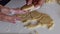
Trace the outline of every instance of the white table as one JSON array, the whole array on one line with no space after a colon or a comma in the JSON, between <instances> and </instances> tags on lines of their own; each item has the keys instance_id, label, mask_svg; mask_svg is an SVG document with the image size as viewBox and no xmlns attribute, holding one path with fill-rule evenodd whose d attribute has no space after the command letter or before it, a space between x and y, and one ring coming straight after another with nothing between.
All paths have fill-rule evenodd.
<instances>
[{"instance_id":1,"label":"white table","mask_svg":"<svg viewBox=\"0 0 60 34\"><path fill-rule=\"evenodd\" d=\"M41 7L43 8L38 9L39 12L47 13L48 14L54 19L55 23L55 27L51 30L50 31L46 28L39 28L35 29L40 33L38 34L59 34L60 32L60 5L56 4L58 3L53 3L51 4L45 4ZM0 22L0 33L17 33L21 32L19 33L25 32L25 33L29 32L29 30L23 27L22 23L18 23L14 24L12 23ZM25 3L25 1L23 0L12 0L5 6L11 7L9 8L14 8L23 6Z\"/></svg>"}]
</instances>

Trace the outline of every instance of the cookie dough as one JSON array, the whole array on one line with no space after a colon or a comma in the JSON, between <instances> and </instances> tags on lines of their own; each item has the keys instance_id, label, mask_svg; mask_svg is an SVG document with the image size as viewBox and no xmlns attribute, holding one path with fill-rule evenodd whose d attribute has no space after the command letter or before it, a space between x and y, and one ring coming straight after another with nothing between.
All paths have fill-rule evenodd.
<instances>
[{"instance_id":1,"label":"cookie dough","mask_svg":"<svg viewBox=\"0 0 60 34\"><path fill-rule=\"evenodd\" d=\"M30 14L32 16L32 19L30 20L30 22L27 21L26 22L29 22L25 26L30 29L34 29L34 28L41 27L41 26L45 26L46 25L47 28L50 29L53 26L54 23L52 19L49 15L43 13L40 13L38 11L32 11ZM36 23L36 24L32 24L32 22ZM39 16L37 17L37 16ZM36 20L34 21L34 20ZM37 15L38 14L38 15ZM29 20L29 19L28 19Z\"/></svg>"},{"instance_id":2,"label":"cookie dough","mask_svg":"<svg viewBox=\"0 0 60 34\"><path fill-rule=\"evenodd\" d=\"M32 4L30 5L25 5L20 8L23 10L30 10L34 8L34 5Z\"/></svg>"}]
</instances>

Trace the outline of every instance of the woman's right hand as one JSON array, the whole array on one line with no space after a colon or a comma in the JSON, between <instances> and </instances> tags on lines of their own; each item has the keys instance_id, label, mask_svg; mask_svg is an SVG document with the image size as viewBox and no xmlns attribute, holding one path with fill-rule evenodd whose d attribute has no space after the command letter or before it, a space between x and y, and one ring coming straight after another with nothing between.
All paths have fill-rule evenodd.
<instances>
[{"instance_id":1,"label":"woman's right hand","mask_svg":"<svg viewBox=\"0 0 60 34\"><path fill-rule=\"evenodd\" d=\"M9 15L20 14L24 14L28 12L28 11L21 10L20 8L12 8L1 6L0 7L0 12L5 13L3 14Z\"/></svg>"}]
</instances>

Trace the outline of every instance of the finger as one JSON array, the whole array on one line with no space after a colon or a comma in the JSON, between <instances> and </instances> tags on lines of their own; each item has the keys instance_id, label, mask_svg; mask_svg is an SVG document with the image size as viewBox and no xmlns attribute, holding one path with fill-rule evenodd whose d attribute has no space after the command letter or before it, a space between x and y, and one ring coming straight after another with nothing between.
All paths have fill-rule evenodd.
<instances>
[{"instance_id":1,"label":"finger","mask_svg":"<svg viewBox=\"0 0 60 34\"><path fill-rule=\"evenodd\" d=\"M12 23L16 23L16 22L15 18L16 20L15 16L8 16L9 20L8 18L7 21Z\"/></svg>"},{"instance_id":2,"label":"finger","mask_svg":"<svg viewBox=\"0 0 60 34\"><path fill-rule=\"evenodd\" d=\"M32 4L36 5L38 1L39 0L33 0L32 3Z\"/></svg>"},{"instance_id":3,"label":"finger","mask_svg":"<svg viewBox=\"0 0 60 34\"><path fill-rule=\"evenodd\" d=\"M2 17L2 21L8 22L15 23L14 20L15 22L14 16L9 16L2 14L3 16Z\"/></svg>"},{"instance_id":4,"label":"finger","mask_svg":"<svg viewBox=\"0 0 60 34\"><path fill-rule=\"evenodd\" d=\"M16 23L16 21L17 17L15 16L7 16L9 17L8 22L15 23Z\"/></svg>"},{"instance_id":5,"label":"finger","mask_svg":"<svg viewBox=\"0 0 60 34\"><path fill-rule=\"evenodd\" d=\"M0 11L1 13L1 8L4 6L0 5Z\"/></svg>"},{"instance_id":6,"label":"finger","mask_svg":"<svg viewBox=\"0 0 60 34\"><path fill-rule=\"evenodd\" d=\"M0 9L1 8L4 6L0 5Z\"/></svg>"},{"instance_id":7,"label":"finger","mask_svg":"<svg viewBox=\"0 0 60 34\"><path fill-rule=\"evenodd\" d=\"M25 14L29 11L23 11L25 10L16 9L18 10L14 10L11 12L15 11L15 14Z\"/></svg>"},{"instance_id":8,"label":"finger","mask_svg":"<svg viewBox=\"0 0 60 34\"><path fill-rule=\"evenodd\" d=\"M2 21L2 17L3 17L2 13L0 11L0 21Z\"/></svg>"},{"instance_id":9,"label":"finger","mask_svg":"<svg viewBox=\"0 0 60 34\"><path fill-rule=\"evenodd\" d=\"M24 14L28 13L28 11L20 10L19 9L19 14Z\"/></svg>"},{"instance_id":10,"label":"finger","mask_svg":"<svg viewBox=\"0 0 60 34\"><path fill-rule=\"evenodd\" d=\"M35 5L38 6L42 6L44 4L45 0L39 0L37 4Z\"/></svg>"},{"instance_id":11,"label":"finger","mask_svg":"<svg viewBox=\"0 0 60 34\"><path fill-rule=\"evenodd\" d=\"M32 4L32 0L26 0L26 4L28 5Z\"/></svg>"},{"instance_id":12,"label":"finger","mask_svg":"<svg viewBox=\"0 0 60 34\"><path fill-rule=\"evenodd\" d=\"M3 7L2 9L1 7L1 12L7 15L8 14L10 9L7 7Z\"/></svg>"},{"instance_id":13,"label":"finger","mask_svg":"<svg viewBox=\"0 0 60 34\"><path fill-rule=\"evenodd\" d=\"M44 4L45 0L39 0L38 4L41 6Z\"/></svg>"}]
</instances>

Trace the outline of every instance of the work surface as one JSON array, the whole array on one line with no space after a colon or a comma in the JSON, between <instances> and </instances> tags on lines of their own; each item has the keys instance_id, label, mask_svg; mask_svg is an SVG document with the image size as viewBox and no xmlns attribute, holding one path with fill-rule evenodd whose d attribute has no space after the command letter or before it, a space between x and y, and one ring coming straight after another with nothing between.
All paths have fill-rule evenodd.
<instances>
[{"instance_id":1,"label":"work surface","mask_svg":"<svg viewBox=\"0 0 60 34\"><path fill-rule=\"evenodd\" d=\"M59 5L56 3L53 3L49 4L45 4L39 9L37 11L48 14L53 18L55 26L54 27L52 30L48 30L47 28L39 28L35 29L37 30L39 34L59 34L60 32L60 5ZM30 31L28 29L24 28L22 23L20 22L21 23L17 22L16 24L3 22L0 22L0 33L28 33ZM25 3L25 1L23 0L12 0L5 6L11 7L9 8L14 8L23 6Z\"/></svg>"}]
</instances>

